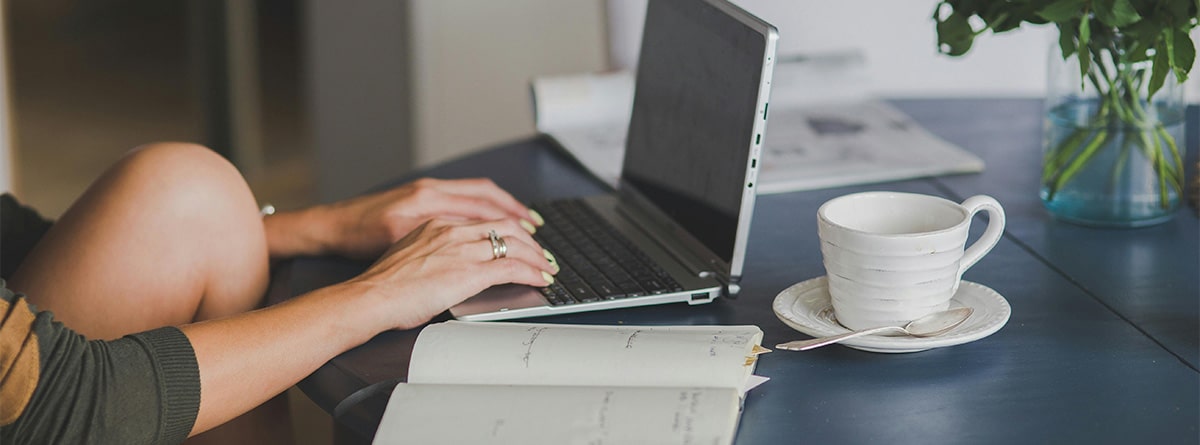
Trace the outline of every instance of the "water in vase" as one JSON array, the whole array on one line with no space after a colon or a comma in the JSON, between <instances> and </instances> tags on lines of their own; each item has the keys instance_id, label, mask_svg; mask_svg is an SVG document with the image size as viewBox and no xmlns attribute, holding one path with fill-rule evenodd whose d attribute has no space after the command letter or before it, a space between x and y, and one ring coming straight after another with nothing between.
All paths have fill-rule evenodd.
<instances>
[{"instance_id":1,"label":"water in vase","mask_svg":"<svg viewBox=\"0 0 1200 445\"><path fill-rule=\"evenodd\" d=\"M1048 111L1044 136L1045 155L1041 196L1044 205L1054 217L1074 223L1106 227L1138 227L1156 224L1169 220L1180 205L1181 176L1184 170L1179 163L1184 141L1184 115L1182 107L1157 106L1146 110L1150 122L1160 122L1161 126L1151 125L1135 126L1116 119L1095 120L1098 104L1097 100L1074 100L1055 106Z\"/></svg>"}]
</instances>

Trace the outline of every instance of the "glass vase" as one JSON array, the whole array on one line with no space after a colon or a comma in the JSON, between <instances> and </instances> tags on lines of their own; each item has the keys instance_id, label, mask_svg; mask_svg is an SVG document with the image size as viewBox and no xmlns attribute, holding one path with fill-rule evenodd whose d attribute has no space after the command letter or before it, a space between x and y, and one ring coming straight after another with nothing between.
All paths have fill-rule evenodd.
<instances>
[{"instance_id":1,"label":"glass vase","mask_svg":"<svg viewBox=\"0 0 1200 445\"><path fill-rule=\"evenodd\" d=\"M1180 206L1184 180L1182 149L1185 137L1183 88L1176 83L1173 74L1168 74L1162 87L1148 99L1153 60L1125 63L1121 54L1103 53L1089 58L1087 75L1082 75L1077 54L1064 59L1055 44L1050 51L1043 140L1044 154L1040 195L1045 207L1055 219L1090 226L1127 228L1147 226L1169 221Z\"/></svg>"}]
</instances>

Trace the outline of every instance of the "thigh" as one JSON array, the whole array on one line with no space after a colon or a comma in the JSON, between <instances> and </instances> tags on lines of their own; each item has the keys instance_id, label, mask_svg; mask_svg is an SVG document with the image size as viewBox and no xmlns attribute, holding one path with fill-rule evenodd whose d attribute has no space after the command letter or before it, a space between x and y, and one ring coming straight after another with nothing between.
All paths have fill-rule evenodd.
<instances>
[{"instance_id":1,"label":"thigh","mask_svg":"<svg viewBox=\"0 0 1200 445\"><path fill-rule=\"evenodd\" d=\"M104 173L47 233L17 270L10 283L12 289L26 293L34 304L51 311L68 326L92 338L111 338L167 325L175 325L242 312L256 307L266 288L268 260L266 241L254 198L238 172L227 161L206 148L189 144L166 143L137 148Z\"/></svg>"}]
</instances>

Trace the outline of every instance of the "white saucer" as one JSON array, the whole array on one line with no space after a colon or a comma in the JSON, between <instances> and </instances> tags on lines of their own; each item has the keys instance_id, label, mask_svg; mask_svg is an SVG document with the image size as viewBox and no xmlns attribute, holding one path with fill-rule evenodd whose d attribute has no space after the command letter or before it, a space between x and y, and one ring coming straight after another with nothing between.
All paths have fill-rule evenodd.
<instances>
[{"instance_id":1,"label":"white saucer","mask_svg":"<svg viewBox=\"0 0 1200 445\"><path fill-rule=\"evenodd\" d=\"M973 313L967 321L950 332L936 337L928 338L870 335L844 341L839 344L870 352L893 353L917 352L933 348L957 345L981 339L1001 329L1010 318L1011 308L1008 303L1000 294L984 285L963 280L949 307L967 306L973 308ZM825 275L798 283L782 291L774 300L773 309L778 318L791 327L805 334L815 337L838 335L849 331L835 320Z\"/></svg>"}]
</instances>

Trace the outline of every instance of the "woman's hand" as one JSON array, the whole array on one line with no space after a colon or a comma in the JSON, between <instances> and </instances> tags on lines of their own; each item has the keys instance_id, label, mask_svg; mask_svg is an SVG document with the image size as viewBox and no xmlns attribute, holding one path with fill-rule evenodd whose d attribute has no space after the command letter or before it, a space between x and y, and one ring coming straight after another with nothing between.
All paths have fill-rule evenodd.
<instances>
[{"instance_id":1,"label":"woman's hand","mask_svg":"<svg viewBox=\"0 0 1200 445\"><path fill-rule=\"evenodd\" d=\"M553 281L551 274L556 270L526 230L512 218L470 222L459 219L438 218L419 224L360 275L348 281L315 290L264 309L247 312L235 316L186 325L181 328L193 346L200 371L201 403L193 433L207 430L253 408L299 381L336 355L365 342L384 330L416 328L455 304L493 285L512 282L542 287ZM507 252L504 258L494 258L489 233L493 230L506 241Z\"/></svg>"},{"instance_id":2,"label":"woman's hand","mask_svg":"<svg viewBox=\"0 0 1200 445\"><path fill-rule=\"evenodd\" d=\"M520 224L509 218L476 223L438 218L423 224L413 230L363 273L345 284L371 296L377 308L391 308L376 312L385 319L377 321L392 328L407 329L421 325L452 306L494 285L508 283L515 283L541 287L551 284L559 268L548 260L546 253ZM504 239L507 249L506 257L494 258L493 247L488 235L493 230Z\"/></svg>"},{"instance_id":3,"label":"woman's hand","mask_svg":"<svg viewBox=\"0 0 1200 445\"><path fill-rule=\"evenodd\" d=\"M331 253L359 259L373 259L417 227L433 218L468 221L510 219L532 234L543 222L540 216L523 205L488 179L443 180L423 178L393 189L295 212L286 212L265 219L272 258Z\"/></svg>"}]
</instances>

